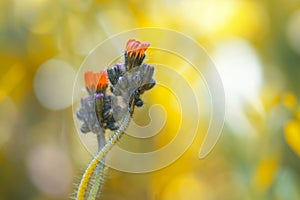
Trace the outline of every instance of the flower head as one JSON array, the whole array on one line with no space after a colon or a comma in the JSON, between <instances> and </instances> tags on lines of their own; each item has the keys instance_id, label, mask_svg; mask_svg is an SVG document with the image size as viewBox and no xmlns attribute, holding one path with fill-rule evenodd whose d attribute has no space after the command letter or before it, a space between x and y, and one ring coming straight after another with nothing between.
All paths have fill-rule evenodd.
<instances>
[{"instance_id":1,"label":"flower head","mask_svg":"<svg viewBox=\"0 0 300 200\"><path fill-rule=\"evenodd\" d=\"M142 43L139 41L132 39L128 41L126 45L126 50L128 54L128 56L133 56L135 58L144 56L144 54L147 49L150 45L150 43L146 42Z\"/></svg>"},{"instance_id":2,"label":"flower head","mask_svg":"<svg viewBox=\"0 0 300 200\"><path fill-rule=\"evenodd\" d=\"M89 93L99 92L103 91L107 88L108 84L108 78L107 71L105 70L103 70L99 72L86 71L84 75L84 77L85 85Z\"/></svg>"},{"instance_id":3,"label":"flower head","mask_svg":"<svg viewBox=\"0 0 300 200\"><path fill-rule=\"evenodd\" d=\"M145 52L150 45L150 43L146 42L142 42L132 39L128 41L126 45L125 60L126 64L128 69L132 69L130 68L141 65L145 57Z\"/></svg>"}]
</instances>

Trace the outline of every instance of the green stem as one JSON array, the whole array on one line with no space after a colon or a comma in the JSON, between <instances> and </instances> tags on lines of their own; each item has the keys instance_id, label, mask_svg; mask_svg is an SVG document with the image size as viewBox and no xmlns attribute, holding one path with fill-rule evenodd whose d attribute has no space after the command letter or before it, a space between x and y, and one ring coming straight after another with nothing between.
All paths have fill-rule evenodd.
<instances>
[{"instance_id":1,"label":"green stem","mask_svg":"<svg viewBox=\"0 0 300 200\"><path fill-rule=\"evenodd\" d=\"M106 167L104 163L105 159L102 159L99 163L96 169L95 174L94 183L93 181L92 187L90 191L89 195L87 199L90 200L95 200L99 191L100 191L103 185L104 179L105 171L104 171Z\"/></svg>"},{"instance_id":2,"label":"green stem","mask_svg":"<svg viewBox=\"0 0 300 200\"><path fill-rule=\"evenodd\" d=\"M121 124L119 128L112 136L108 141L106 145L101 149L94 158L89 164L83 175L83 176L80 182L77 194L77 200L84 200L86 194L86 190L89 181L95 171L95 169L103 158L119 140L124 133L129 124L131 115L129 111L128 111L123 119Z\"/></svg>"},{"instance_id":3,"label":"green stem","mask_svg":"<svg viewBox=\"0 0 300 200\"><path fill-rule=\"evenodd\" d=\"M91 187L92 187L89 193L88 200L95 200L97 196L97 195L101 190L103 186L105 173L106 166L105 165L105 156L98 165L95 172L95 175L93 183ZM101 133L97 135L98 145L98 151L102 151L101 150L105 145L106 143L103 131L102 133Z\"/></svg>"}]
</instances>

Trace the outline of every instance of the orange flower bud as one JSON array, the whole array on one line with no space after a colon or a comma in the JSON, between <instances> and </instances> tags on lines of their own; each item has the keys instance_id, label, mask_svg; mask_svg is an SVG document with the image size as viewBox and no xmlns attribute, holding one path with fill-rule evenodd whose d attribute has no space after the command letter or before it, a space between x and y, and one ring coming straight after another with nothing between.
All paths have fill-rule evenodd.
<instances>
[{"instance_id":1,"label":"orange flower bud","mask_svg":"<svg viewBox=\"0 0 300 200\"><path fill-rule=\"evenodd\" d=\"M139 41L132 39L128 41L126 45L126 50L129 58L130 57L133 55L136 60L139 57L143 57L145 52L150 45L150 43L146 42L142 43Z\"/></svg>"},{"instance_id":2,"label":"orange flower bud","mask_svg":"<svg viewBox=\"0 0 300 200\"><path fill-rule=\"evenodd\" d=\"M108 78L106 70L102 70L101 72L97 73L90 71L86 71L84 75L84 77L85 85L89 92L102 91L107 88L108 84Z\"/></svg>"}]
</instances>

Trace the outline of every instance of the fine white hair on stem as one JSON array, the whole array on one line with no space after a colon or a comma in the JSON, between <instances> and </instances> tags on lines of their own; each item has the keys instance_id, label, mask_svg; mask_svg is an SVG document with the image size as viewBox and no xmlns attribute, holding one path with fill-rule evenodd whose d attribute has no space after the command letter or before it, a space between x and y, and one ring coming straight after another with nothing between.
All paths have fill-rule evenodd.
<instances>
[{"instance_id":1,"label":"fine white hair on stem","mask_svg":"<svg viewBox=\"0 0 300 200\"><path fill-rule=\"evenodd\" d=\"M128 111L124 117L121 124L119 128L112 136L107 142L105 146L101 149L94 158L89 164L84 173L80 182L77 194L77 200L84 200L84 199L86 195L86 188L87 188L91 178L96 168L103 158L110 150L119 140L122 136L129 124L131 115L129 109Z\"/></svg>"}]
</instances>

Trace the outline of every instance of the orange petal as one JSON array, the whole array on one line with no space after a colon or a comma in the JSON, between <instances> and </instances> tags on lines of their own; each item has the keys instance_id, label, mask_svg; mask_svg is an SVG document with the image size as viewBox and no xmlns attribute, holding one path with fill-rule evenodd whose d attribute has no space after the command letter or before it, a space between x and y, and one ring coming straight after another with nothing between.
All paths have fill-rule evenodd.
<instances>
[{"instance_id":1,"label":"orange petal","mask_svg":"<svg viewBox=\"0 0 300 200\"><path fill-rule=\"evenodd\" d=\"M98 73L90 71L86 71L84 75L84 79L86 87L87 87L90 92L101 91L107 88L108 84L108 78L107 71L105 70L103 70Z\"/></svg>"},{"instance_id":2,"label":"orange petal","mask_svg":"<svg viewBox=\"0 0 300 200\"><path fill-rule=\"evenodd\" d=\"M137 58L139 56L143 56L145 52L150 45L151 44L147 42L143 43L140 43L142 42L132 39L128 41L126 45L126 50L129 57L133 54L134 51L135 53L135 58Z\"/></svg>"},{"instance_id":3,"label":"orange petal","mask_svg":"<svg viewBox=\"0 0 300 200\"><path fill-rule=\"evenodd\" d=\"M106 70L102 70L99 74L99 77L97 83L97 90L102 90L107 88L108 84L108 75Z\"/></svg>"},{"instance_id":4,"label":"orange petal","mask_svg":"<svg viewBox=\"0 0 300 200\"><path fill-rule=\"evenodd\" d=\"M131 51L134 49L134 45L135 46L140 43L140 42L133 39L132 39L128 41L126 45L126 51Z\"/></svg>"},{"instance_id":5,"label":"orange petal","mask_svg":"<svg viewBox=\"0 0 300 200\"><path fill-rule=\"evenodd\" d=\"M85 87L86 86L90 91L92 88L92 83L93 73L90 71L86 71L84 74Z\"/></svg>"}]
</instances>

